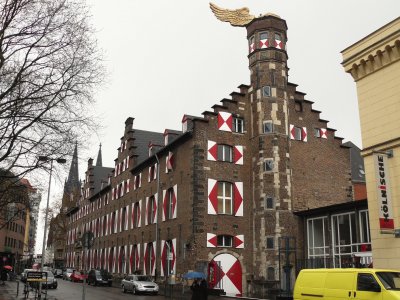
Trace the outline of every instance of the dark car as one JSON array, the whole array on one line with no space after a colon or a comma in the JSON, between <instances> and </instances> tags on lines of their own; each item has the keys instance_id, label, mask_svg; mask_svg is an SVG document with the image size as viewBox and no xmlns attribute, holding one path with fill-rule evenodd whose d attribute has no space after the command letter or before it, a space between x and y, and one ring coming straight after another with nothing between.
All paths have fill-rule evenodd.
<instances>
[{"instance_id":1,"label":"dark car","mask_svg":"<svg viewBox=\"0 0 400 300\"><path fill-rule=\"evenodd\" d=\"M87 281L89 285L92 284L95 286L98 285L105 285L112 286L112 277L110 273L108 271L104 270L99 270L93 269L89 271Z\"/></svg>"}]
</instances>

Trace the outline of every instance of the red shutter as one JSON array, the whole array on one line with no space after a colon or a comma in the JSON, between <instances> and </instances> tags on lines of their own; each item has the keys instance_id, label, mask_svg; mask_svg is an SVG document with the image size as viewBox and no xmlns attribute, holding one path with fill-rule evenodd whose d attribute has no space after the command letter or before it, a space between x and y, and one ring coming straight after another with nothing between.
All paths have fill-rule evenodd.
<instances>
[{"instance_id":1,"label":"red shutter","mask_svg":"<svg viewBox=\"0 0 400 300\"><path fill-rule=\"evenodd\" d=\"M163 190L163 195L162 216L162 221L165 221L166 219L167 207L168 203L167 199L168 195L168 190Z\"/></svg>"},{"instance_id":2,"label":"red shutter","mask_svg":"<svg viewBox=\"0 0 400 300\"><path fill-rule=\"evenodd\" d=\"M236 248L244 248L244 235L237 235L233 237L233 247Z\"/></svg>"},{"instance_id":3,"label":"red shutter","mask_svg":"<svg viewBox=\"0 0 400 300\"><path fill-rule=\"evenodd\" d=\"M219 112L218 115L218 129L223 131L227 131L231 132L232 130L232 114L227 112Z\"/></svg>"},{"instance_id":4,"label":"red shutter","mask_svg":"<svg viewBox=\"0 0 400 300\"><path fill-rule=\"evenodd\" d=\"M294 140L295 138L295 126L291 124L290 125L290 139Z\"/></svg>"},{"instance_id":5,"label":"red shutter","mask_svg":"<svg viewBox=\"0 0 400 300\"><path fill-rule=\"evenodd\" d=\"M216 142L208 140L208 150L207 159L211 161L216 161L218 157L217 153L218 149L218 144L217 146Z\"/></svg>"},{"instance_id":6,"label":"red shutter","mask_svg":"<svg viewBox=\"0 0 400 300\"><path fill-rule=\"evenodd\" d=\"M302 127L302 140L303 142L307 142L307 129L306 127Z\"/></svg>"},{"instance_id":7,"label":"red shutter","mask_svg":"<svg viewBox=\"0 0 400 300\"><path fill-rule=\"evenodd\" d=\"M234 215L237 216L243 216L243 182L235 182L234 185Z\"/></svg>"},{"instance_id":8,"label":"red shutter","mask_svg":"<svg viewBox=\"0 0 400 300\"><path fill-rule=\"evenodd\" d=\"M208 179L208 214L216 215L217 214L218 202L217 196L218 190L218 183L216 180L212 179Z\"/></svg>"},{"instance_id":9,"label":"red shutter","mask_svg":"<svg viewBox=\"0 0 400 300\"><path fill-rule=\"evenodd\" d=\"M327 139L327 129L325 128L320 128L320 134L321 138Z\"/></svg>"},{"instance_id":10,"label":"red shutter","mask_svg":"<svg viewBox=\"0 0 400 300\"><path fill-rule=\"evenodd\" d=\"M243 165L243 146L234 146L234 163L239 165Z\"/></svg>"},{"instance_id":11,"label":"red shutter","mask_svg":"<svg viewBox=\"0 0 400 300\"><path fill-rule=\"evenodd\" d=\"M212 248L217 247L217 237L216 235L211 233L207 233L207 246L208 248Z\"/></svg>"},{"instance_id":12,"label":"red shutter","mask_svg":"<svg viewBox=\"0 0 400 300\"><path fill-rule=\"evenodd\" d=\"M177 186L176 184L173 188L173 196L172 203L173 201L172 206L172 216L174 219L177 218Z\"/></svg>"}]
</instances>

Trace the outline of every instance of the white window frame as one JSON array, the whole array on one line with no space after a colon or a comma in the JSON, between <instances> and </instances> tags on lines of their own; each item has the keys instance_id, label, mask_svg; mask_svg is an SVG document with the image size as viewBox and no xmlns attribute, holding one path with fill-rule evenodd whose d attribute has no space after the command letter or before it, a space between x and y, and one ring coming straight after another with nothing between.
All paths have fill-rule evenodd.
<instances>
[{"instance_id":1,"label":"white window frame","mask_svg":"<svg viewBox=\"0 0 400 300\"><path fill-rule=\"evenodd\" d=\"M232 215L233 213L233 207L234 203L233 194L233 184L230 182L222 181L218 181L218 191L217 195L218 203L218 214L223 214ZM230 184L230 197L226 195L225 190L226 192L226 185ZM226 205L229 201L230 203L230 211L227 211L227 205ZM220 184L222 184L222 194L220 197ZM219 206L221 200L222 202L222 208Z\"/></svg>"},{"instance_id":2,"label":"white window frame","mask_svg":"<svg viewBox=\"0 0 400 300\"><path fill-rule=\"evenodd\" d=\"M244 119L240 117L236 117L234 115L232 119L233 131L237 133L243 133L244 131Z\"/></svg>"},{"instance_id":3,"label":"white window frame","mask_svg":"<svg viewBox=\"0 0 400 300\"><path fill-rule=\"evenodd\" d=\"M229 162L233 162L233 147L229 145L223 144L218 144L217 147L217 155L218 161ZM222 157L220 157L220 150L222 147ZM228 153L230 155L227 157Z\"/></svg>"}]
</instances>

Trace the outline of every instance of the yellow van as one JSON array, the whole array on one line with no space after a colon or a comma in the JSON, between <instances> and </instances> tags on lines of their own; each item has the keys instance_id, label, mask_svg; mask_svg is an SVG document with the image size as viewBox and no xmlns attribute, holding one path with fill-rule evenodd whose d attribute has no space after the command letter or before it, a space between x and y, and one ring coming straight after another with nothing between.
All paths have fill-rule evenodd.
<instances>
[{"instance_id":1,"label":"yellow van","mask_svg":"<svg viewBox=\"0 0 400 300\"><path fill-rule=\"evenodd\" d=\"M329 300L347 299L390 300L400 300L400 271L390 270L364 268L360 269L353 268L349 269L338 269L305 269L300 271L295 283L293 297L294 300L314 300L318 299Z\"/></svg>"}]
</instances>

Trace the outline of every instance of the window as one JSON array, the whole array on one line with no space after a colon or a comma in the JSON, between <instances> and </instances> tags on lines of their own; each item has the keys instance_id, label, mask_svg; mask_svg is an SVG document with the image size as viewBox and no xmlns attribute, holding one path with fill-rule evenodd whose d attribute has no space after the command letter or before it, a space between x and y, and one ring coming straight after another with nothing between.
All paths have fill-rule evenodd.
<instances>
[{"instance_id":1,"label":"window","mask_svg":"<svg viewBox=\"0 0 400 300\"><path fill-rule=\"evenodd\" d=\"M242 118L237 117L233 117L233 129L232 127L233 132L242 133L244 132L244 119Z\"/></svg>"},{"instance_id":2,"label":"window","mask_svg":"<svg viewBox=\"0 0 400 300\"><path fill-rule=\"evenodd\" d=\"M268 267L267 270L267 280L272 281L276 280L275 279L275 268L273 267Z\"/></svg>"},{"instance_id":3,"label":"window","mask_svg":"<svg viewBox=\"0 0 400 300\"><path fill-rule=\"evenodd\" d=\"M218 214L232 214L233 194L233 187L232 183L226 182L218 182L218 197L217 195L218 203Z\"/></svg>"},{"instance_id":4,"label":"window","mask_svg":"<svg viewBox=\"0 0 400 300\"><path fill-rule=\"evenodd\" d=\"M233 237L229 235L218 235L217 238L217 246L220 247L232 247L233 243Z\"/></svg>"},{"instance_id":5,"label":"window","mask_svg":"<svg viewBox=\"0 0 400 300\"><path fill-rule=\"evenodd\" d=\"M300 101L295 101L295 111L297 112L301 112L303 111L302 104Z\"/></svg>"},{"instance_id":6,"label":"window","mask_svg":"<svg viewBox=\"0 0 400 300\"><path fill-rule=\"evenodd\" d=\"M153 243L148 243L147 246L147 257L145 254L145 267L146 273L144 274L151 274L152 268L152 263L154 258L153 255L151 255L153 252Z\"/></svg>"},{"instance_id":7,"label":"window","mask_svg":"<svg viewBox=\"0 0 400 300\"><path fill-rule=\"evenodd\" d=\"M140 183L141 179L141 174L139 174L135 176L134 179L134 188L135 190L139 188L141 185L141 181Z\"/></svg>"},{"instance_id":8,"label":"window","mask_svg":"<svg viewBox=\"0 0 400 300\"><path fill-rule=\"evenodd\" d=\"M307 142L307 128L305 127L297 127L294 125L290 124L290 137L292 140L296 140L300 141Z\"/></svg>"},{"instance_id":9,"label":"window","mask_svg":"<svg viewBox=\"0 0 400 300\"><path fill-rule=\"evenodd\" d=\"M372 275L373 274L369 274L362 273L358 274L357 283L357 290L360 291L374 291L374 287L379 287L379 285Z\"/></svg>"},{"instance_id":10,"label":"window","mask_svg":"<svg viewBox=\"0 0 400 300\"><path fill-rule=\"evenodd\" d=\"M219 146L218 144L218 160L221 161L232 162L233 151L232 146L220 144Z\"/></svg>"},{"instance_id":11,"label":"window","mask_svg":"<svg viewBox=\"0 0 400 300\"><path fill-rule=\"evenodd\" d=\"M165 216L167 220L173 218L173 206L174 192L173 188L171 188L167 190L167 197L166 202L167 200L166 207L166 211Z\"/></svg>"},{"instance_id":12,"label":"window","mask_svg":"<svg viewBox=\"0 0 400 300\"><path fill-rule=\"evenodd\" d=\"M156 169L155 165L154 165L150 167L149 170L149 181L155 180L156 178Z\"/></svg>"},{"instance_id":13,"label":"window","mask_svg":"<svg viewBox=\"0 0 400 300\"><path fill-rule=\"evenodd\" d=\"M270 97L271 95L271 90L270 86L264 86L262 89L262 93L263 97Z\"/></svg>"},{"instance_id":14,"label":"window","mask_svg":"<svg viewBox=\"0 0 400 300\"><path fill-rule=\"evenodd\" d=\"M322 137L321 136L321 132L319 128L314 128L314 136L318 138Z\"/></svg>"},{"instance_id":15,"label":"window","mask_svg":"<svg viewBox=\"0 0 400 300\"><path fill-rule=\"evenodd\" d=\"M325 257L329 256L329 244L328 237L329 239L328 218L326 217L321 217L319 218L307 219L307 226L308 248L308 257L315 259L322 258L321 263L323 264L318 267L325 267Z\"/></svg>"},{"instance_id":16,"label":"window","mask_svg":"<svg viewBox=\"0 0 400 300\"><path fill-rule=\"evenodd\" d=\"M371 243L370 232L369 227L369 223L368 210L364 210L359 212L360 239L361 243Z\"/></svg>"},{"instance_id":17,"label":"window","mask_svg":"<svg viewBox=\"0 0 400 300\"><path fill-rule=\"evenodd\" d=\"M253 35L249 40L249 51L250 53L254 51L255 49L255 39Z\"/></svg>"},{"instance_id":18,"label":"window","mask_svg":"<svg viewBox=\"0 0 400 300\"><path fill-rule=\"evenodd\" d=\"M115 233L115 226L116 218L116 214L114 211L111 216L111 233Z\"/></svg>"},{"instance_id":19,"label":"window","mask_svg":"<svg viewBox=\"0 0 400 300\"><path fill-rule=\"evenodd\" d=\"M134 210L133 215L134 213L133 220L133 226L134 228L138 228L139 226L140 215L140 211L139 202L135 202L137 203L134 203Z\"/></svg>"},{"instance_id":20,"label":"window","mask_svg":"<svg viewBox=\"0 0 400 300\"><path fill-rule=\"evenodd\" d=\"M264 121L263 124L263 133L270 133L274 132L274 123L273 125L272 121Z\"/></svg>"},{"instance_id":21,"label":"window","mask_svg":"<svg viewBox=\"0 0 400 300\"><path fill-rule=\"evenodd\" d=\"M264 161L264 172L269 172L273 171L274 167L274 161L271 159L267 159L269 160Z\"/></svg>"},{"instance_id":22,"label":"window","mask_svg":"<svg viewBox=\"0 0 400 300\"><path fill-rule=\"evenodd\" d=\"M125 230L126 222L127 222L126 217L127 210L125 206L122 210L121 223L121 231L124 231Z\"/></svg>"},{"instance_id":23,"label":"window","mask_svg":"<svg viewBox=\"0 0 400 300\"><path fill-rule=\"evenodd\" d=\"M266 240L266 248L269 249L274 249L274 237L267 237Z\"/></svg>"},{"instance_id":24,"label":"window","mask_svg":"<svg viewBox=\"0 0 400 300\"><path fill-rule=\"evenodd\" d=\"M268 32L261 32L260 35L260 40L263 40L268 39Z\"/></svg>"},{"instance_id":25,"label":"window","mask_svg":"<svg viewBox=\"0 0 400 300\"><path fill-rule=\"evenodd\" d=\"M172 240L167 240L165 243L166 251L166 255L165 259L166 259L164 266L165 266L164 273L166 276L173 274L173 260L167 258L172 258L173 256L173 247Z\"/></svg>"},{"instance_id":26,"label":"window","mask_svg":"<svg viewBox=\"0 0 400 300\"><path fill-rule=\"evenodd\" d=\"M155 215L156 217L155 211L156 207L155 198L154 196L151 196L148 201L147 214L147 215L148 224L153 224L155 221Z\"/></svg>"},{"instance_id":27,"label":"window","mask_svg":"<svg viewBox=\"0 0 400 300\"><path fill-rule=\"evenodd\" d=\"M133 244L131 255L131 261L130 259L131 269L132 271L136 271L137 269L137 262L138 258L137 255L138 251L138 247L136 243L134 246Z\"/></svg>"},{"instance_id":28,"label":"window","mask_svg":"<svg viewBox=\"0 0 400 300\"><path fill-rule=\"evenodd\" d=\"M268 209L274 209L274 201L273 197L267 196L265 199L265 208Z\"/></svg>"}]
</instances>

